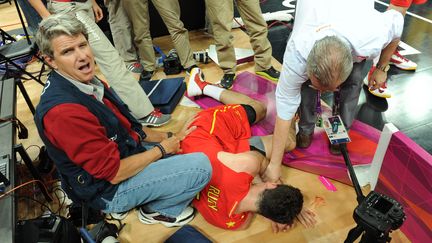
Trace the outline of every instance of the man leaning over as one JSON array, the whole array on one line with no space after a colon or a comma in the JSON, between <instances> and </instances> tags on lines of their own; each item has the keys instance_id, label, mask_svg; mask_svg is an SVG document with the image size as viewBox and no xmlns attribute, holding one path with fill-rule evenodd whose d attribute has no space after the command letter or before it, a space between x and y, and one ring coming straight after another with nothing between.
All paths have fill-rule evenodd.
<instances>
[{"instance_id":1,"label":"man leaning over","mask_svg":"<svg viewBox=\"0 0 432 243\"><path fill-rule=\"evenodd\" d=\"M280 175L280 167L285 145L293 118L298 108L300 117L299 126L299 132L296 139L297 147L306 148L311 144L316 120L320 115L319 102L319 91L335 91L335 101L338 105L333 112L340 115L347 129L352 125L362 85L362 80L365 75L362 71L366 60L371 60L380 55L377 67L369 82L369 86L374 89L379 88L386 80L389 61L391 56L398 44L403 28L403 15L392 9L381 14L362 1L351 1L332 0L328 1L304 0L297 4L296 22L286 48L282 70L276 92L276 100L277 116L275 125L271 161L265 176L270 180L277 181ZM330 152L334 154L341 154L337 146L330 146ZM369 16L364 20L363 16ZM374 28L370 28L373 24Z\"/></svg>"}]
</instances>

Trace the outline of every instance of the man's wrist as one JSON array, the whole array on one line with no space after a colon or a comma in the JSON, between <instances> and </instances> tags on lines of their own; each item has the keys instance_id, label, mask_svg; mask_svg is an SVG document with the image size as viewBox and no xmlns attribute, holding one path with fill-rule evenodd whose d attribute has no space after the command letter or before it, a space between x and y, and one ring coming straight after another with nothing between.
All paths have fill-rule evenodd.
<instances>
[{"instance_id":1,"label":"man's wrist","mask_svg":"<svg viewBox=\"0 0 432 243\"><path fill-rule=\"evenodd\" d=\"M162 156L161 156L162 158L166 157L167 153L164 147L159 143L155 144L155 148L156 146L160 151Z\"/></svg>"},{"instance_id":2,"label":"man's wrist","mask_svg":"<svg viewBox=\"0 0 432 243\"><path fill-rule=\"evenodd\" d=\"M378 64L376 66L376 70L379 70L383 72L387 73L390 68L389 64L384 65Z\"/></svg>"}]
</instances>

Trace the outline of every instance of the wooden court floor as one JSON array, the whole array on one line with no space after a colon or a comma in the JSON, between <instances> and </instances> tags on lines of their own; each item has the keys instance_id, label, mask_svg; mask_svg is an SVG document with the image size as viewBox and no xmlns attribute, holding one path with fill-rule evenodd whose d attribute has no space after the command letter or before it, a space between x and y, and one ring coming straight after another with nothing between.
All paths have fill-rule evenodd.
<instances>
[{"instance_id":1,"label":"wooden court floor","mask_svg":"<svg viewBox=\"0 0 432 243\"><path fill-rule=\"evenodd\" d=\"M308 229L296 222L294 227L288 231L276 234L272 233L269 221L260 216L256 216L248 229L234 232L220 229L208 224L199 213L191 223L211 240L215 242L335 242L343 242L349 230L355 226L352 213L357 204L355 198L354 188L336 181L331 181L337 188L336 192L328 191L320 182L317 175L290 168L284 166L282 173L284 182L300 188L305 195L305 206L309 207L316 213L317 223L315 227ZM119 242L162 242L177 230L175 228L167 228L161 225L144 225L138 220L136 211L132 211L124 221L126 225L120 234ZM38 151L33 145L41 146L42 144L33 121L32 115L18 90L17 97L17 116L29 130L29 139L16 141L23 144L32 158L37 157ZM177 131L186 119L196 113L200 109L182 106L178 106L174 112L172 121L167 125L159 129L163 131ZM14 7L7 4L0 5L1 27L7 29L12 29L21 27ZM210 36L200 31L192 31L190 35L191 46L194 51L205 49L213 40ZM38 216L41 212L39 205L25 203L18 205L18 214L20 219L33 218ZM222 73L215 63L199 64L209 81L214 82L218 80ZM26 81L25 86L34 104L37 105L42 86L33 81ZM250 48L247 35L239 31L234 31L236 47ZM172 48L169 36L155 39L155 43L167 51ZM410 242L399 229L391 234L392 242ZM238 67L238 72L253 71L253 62ZM156 79L166 77L161 69L152 77ZM36 70L40 64L36 63L29 66L29 70ZM280 70L281 65L274 60L274 66ZM185 76L184 72L177 76ZM364 192L368 192L368 188L364 188ZM55 202L52 207L57 207Z\"/></svg>"}]
</instances>

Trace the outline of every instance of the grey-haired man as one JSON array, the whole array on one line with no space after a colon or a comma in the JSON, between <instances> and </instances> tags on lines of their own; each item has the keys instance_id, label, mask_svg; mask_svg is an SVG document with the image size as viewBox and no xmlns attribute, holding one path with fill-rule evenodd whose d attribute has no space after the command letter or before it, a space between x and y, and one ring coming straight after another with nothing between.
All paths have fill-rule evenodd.
<instances>
[{"instance_id":1,"label":"grey-haired man","mask_svg":"<svg viewBox=\"0 0 432 243\"><path fill-rule=\"evenodd\" d=\"M319 107L318 103L319 95L318 91L338 91L339 112L345 125L349 129L353 122L364 75L361 71L366 59L370 60L380 56L376 69L368 85L372 88L378 88L386 81L389 59L396 48L403 29L403 16L399 12L391 11L381 13L373 9L373 5L370 1L338 0L321 1L317 0L304 0L298 2L294 28L286 48L282 70L276 92L276 99L277 117L275 127L271 161L266 173L268 180L275 181L279 178L284 145L287 141L289 128L298 108L300 117L297 139L297 147L307 148L311 143ZM331 147L331 152L335 154L339 152L336 147Z\"/></svg>"}]
</instances>

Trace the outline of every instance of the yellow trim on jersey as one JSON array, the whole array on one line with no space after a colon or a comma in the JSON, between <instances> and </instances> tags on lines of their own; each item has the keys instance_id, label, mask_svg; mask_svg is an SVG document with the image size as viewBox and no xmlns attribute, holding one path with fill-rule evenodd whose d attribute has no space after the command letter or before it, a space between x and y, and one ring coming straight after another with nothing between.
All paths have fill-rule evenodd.
<instances>
[{"instance_id":1,"label":"yellow trim on jersey","mask_svg":"<svg viewBox=\"0 0 432 243\"><path fill-rule=\"evenodd\" d=\"M222 109L216 109L213 114L213 118L211 128L209 133L212 134L213 134L215 128L216 122L217 113L220 112L227 112L227 109L235 109L239 107L240 106L242 105L227 105L223 107L223 111ZM237 110L237 115L241 116L240 115L240 114Z\"/></svg>"},{"instance_id":2,"label":"yellow trim on jersey","mask_svg":"<svg viewBox=\"0 0 432 243\"><path fill-rule=\"evenodd\" d=\"M228 216L231 217L231 216L236 208L238 203L238 201L236 201L230 211Z\"/></svg>"},{"instance_id":3,"label":"yellow trim on jersey","mask_svg":"<svg viewBox=\"0 0 432 243\"><path fill-rule=\"evenodd\" d=\"M218 111L219 113L219 109L218 109L216 110L215 110L213 114L213 118L211 128L209 133L212 134L213 134L213 132L215 127L216 119L216 115Z\"/></svg>"}]
</instances>

